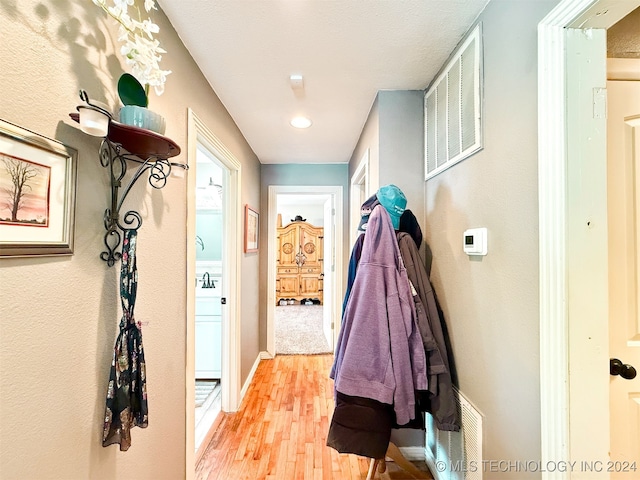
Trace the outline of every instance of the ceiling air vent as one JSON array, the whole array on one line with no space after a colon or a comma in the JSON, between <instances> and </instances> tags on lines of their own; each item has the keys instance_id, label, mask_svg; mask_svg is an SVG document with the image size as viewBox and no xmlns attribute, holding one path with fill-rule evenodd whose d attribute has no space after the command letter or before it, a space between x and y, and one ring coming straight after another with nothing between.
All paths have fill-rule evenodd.
<instances>
[{"instance_id":1,"label":"ceiling air vent","mask_svg":"<svg viewBox=\"0 0 640 480\"><path fill-rule=\"evenodd\" d=\"M425 115L425 179L429 179L478 151L482 148L480 78L481 80L481 27L479 23L454 53L442 72L426 92L424 101Z\"/></svg>"}]
</instances>

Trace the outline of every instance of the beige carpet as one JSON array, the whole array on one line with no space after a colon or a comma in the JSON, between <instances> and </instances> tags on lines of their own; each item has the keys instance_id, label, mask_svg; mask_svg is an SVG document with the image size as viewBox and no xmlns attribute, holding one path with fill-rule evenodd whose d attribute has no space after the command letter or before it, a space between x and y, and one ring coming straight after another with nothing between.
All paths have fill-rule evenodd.
<instances>
[{"instance_id":1,"label":"beige carpet","mask_svg":"<svg viewBox=\"0 0 640 480\"><path fill-rule=\"evenodd\" d=\"M322 329L323 316L323 305L288 305L286 306L277 306L275 313L275 342L276 354L315 354L332 353Z\"/></svg>"}]
</instances>

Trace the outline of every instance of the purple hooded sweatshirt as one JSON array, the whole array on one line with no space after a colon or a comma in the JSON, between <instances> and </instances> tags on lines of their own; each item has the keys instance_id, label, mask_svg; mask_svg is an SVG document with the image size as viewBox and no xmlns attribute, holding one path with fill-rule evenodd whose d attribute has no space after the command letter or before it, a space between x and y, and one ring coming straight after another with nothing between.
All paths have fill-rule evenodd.
<instances>
[{"instance_id":1,"label":"purple hooded sweatshirt","mask_svg":"<svg viewBox=\"0 0 640 480\"><path fill-rule=\"evenodd\" d=\"M333 367L330 375L335 381L335 390L347 395L369 398L394 406L397 424L404 425L415 417L415 390L427 390L425 355L420 333L417 327L415 306L406 270L402 262L394 229L388 212L380 205L375 207L370 216L359 265L344 314Z\"/></svg>"}]
</instances>

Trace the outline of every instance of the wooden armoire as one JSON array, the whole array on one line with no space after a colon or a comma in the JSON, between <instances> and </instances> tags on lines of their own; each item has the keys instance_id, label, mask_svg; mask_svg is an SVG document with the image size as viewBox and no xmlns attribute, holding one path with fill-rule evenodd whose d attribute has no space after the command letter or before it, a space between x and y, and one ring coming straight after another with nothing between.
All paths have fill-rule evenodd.
<instances>
[{"instance_id":1,"label":"wooden armoire","mask_svg":"<svg viewBox=\"0 0 640 480\"><path fill-rule=\"evenodd\" d=\"M276 292L276 305L283 299L293 299L297 301L307 298L323 300L323 227L316 227L304 221L294 221L284 227L277 227L277 263Z\"/></svg>"}]
</instances>

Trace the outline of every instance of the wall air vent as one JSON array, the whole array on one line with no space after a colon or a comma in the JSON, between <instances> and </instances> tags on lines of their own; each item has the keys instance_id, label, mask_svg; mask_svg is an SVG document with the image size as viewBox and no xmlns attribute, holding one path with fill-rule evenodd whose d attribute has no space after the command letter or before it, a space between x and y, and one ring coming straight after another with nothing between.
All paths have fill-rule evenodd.
<instances>
[{"instance_id":1,"label":"wall air vent","mask_svg":"<svg viewBox=\"0 0 640 480\"><path fill-rule=\"evenodd\" d=\"M436 480L482 480L484 467L482 460L482 445L483 441L482 420L482 415L460 392L456 391L459 402L459 409L462 427L460 432L437 431L432 417L427 414L426 419L426 442L425 455L426 461Z\"/></svg>"},{"instance_id":2,"label":"wall air vent","mask_svg":"<svg viewBox=\"0 0 640 480\"><path fill-rule=\"evenodd\" d=\"M478 151L482 148L481 95L481 26L479 23L469 34L456 50L442 71L426 92L424 101L425 115L425 179L429 179Z\"/></svg>"}]
</instances>

